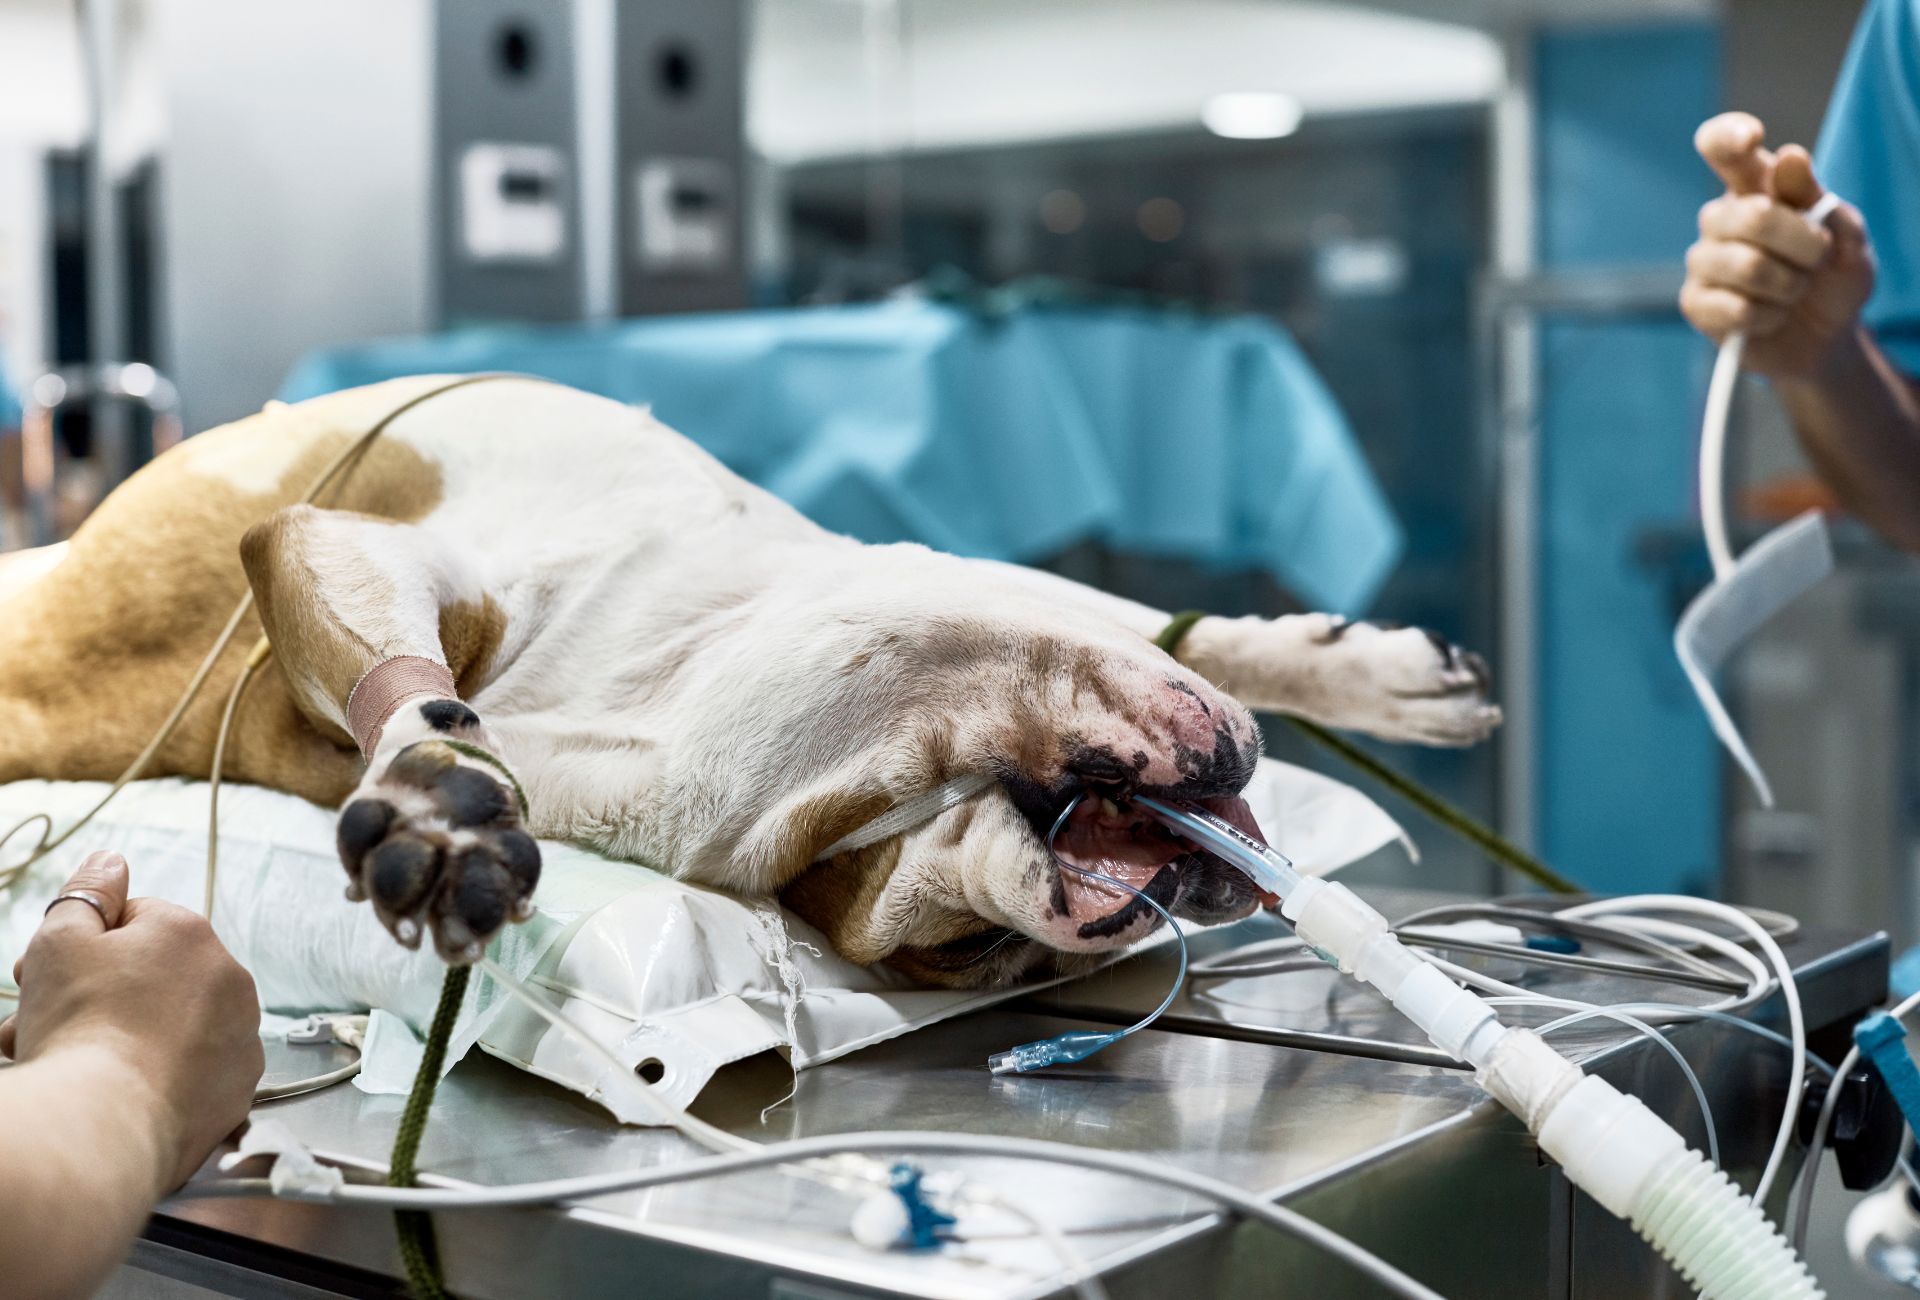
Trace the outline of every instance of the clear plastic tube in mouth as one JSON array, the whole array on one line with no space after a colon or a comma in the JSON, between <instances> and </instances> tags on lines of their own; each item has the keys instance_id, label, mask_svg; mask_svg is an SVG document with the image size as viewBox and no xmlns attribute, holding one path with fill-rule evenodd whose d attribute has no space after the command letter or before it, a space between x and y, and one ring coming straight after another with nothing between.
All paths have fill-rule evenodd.
<instances>
[{"instance_id":1,"label":"clear plastic tube in mouth","mask_svg":"<svg viewBox=\"0 0 1920 1300\"><path fill-rule=\"evenodd\" d=\"M1260 890L1284 900L1303 880L1289 859L1212 812L1187 800L1166 802L1147 796L1135 796L1133 801L1167 827L1247 875Z\"/></svg>"}]
</instances>

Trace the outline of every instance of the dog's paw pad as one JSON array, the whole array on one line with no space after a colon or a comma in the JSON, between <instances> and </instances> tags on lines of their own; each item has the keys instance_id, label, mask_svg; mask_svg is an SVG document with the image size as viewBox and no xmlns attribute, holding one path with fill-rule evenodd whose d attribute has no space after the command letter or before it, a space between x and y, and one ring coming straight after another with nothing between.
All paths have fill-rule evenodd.
<instances>
[{"instance_id":1,"label":"dog's paw pad","mask_svg":"<svg viewBox=\"0 0 1920 1300\"><path fill-rule=\"evenodd\" d=\"M438 952L448 961L472 961L504 923L528 919L541 862L538 845L522 826L515 792L494 770L444 742L428 740L405 747L341 810L336 843L349 879L348 898L370 898L381 921L400 943L415 948L430 929Z\"/></svg>"}]
</instances>

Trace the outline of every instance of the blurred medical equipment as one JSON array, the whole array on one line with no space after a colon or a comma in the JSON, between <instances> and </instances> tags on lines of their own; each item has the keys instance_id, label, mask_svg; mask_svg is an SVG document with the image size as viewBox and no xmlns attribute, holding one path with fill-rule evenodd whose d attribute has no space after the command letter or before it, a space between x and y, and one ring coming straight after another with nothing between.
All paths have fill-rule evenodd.
<instances>
[{"instance_id":1,"label":"blurred medical equipment","mask_svg":"<svg viewBox=\"0 0 1920 1300\"><path fill-rule=\"evenodd\" d=\"M43 546L65 538L104 496L137 465L177 444L182 437L178 393L169 379L144 362L66 367L41 373L25 389L21 423L24 546ZM144 431L122 420L89 439L91 455L82 458L57 433L57 420L76 406L95 413L113 404L127 406L146 414Z\"/></svg>"},{"instance_id":2,"label":"blurred medical equipment","mask_svg":"<svg viewBox=\"0 0 1920 1300\"><path fill-rule=\"evenodd\" d=\"M642 5L596 0L529 5L519 0L439 0L432 6L434 257L441 322L595 320L657 312L735 308L747 303L743 241L745 0L718 0Z\"/></svg>"},{"instance_id":3,"label":"blurred medical equipment","mask_svg":"<svg viewBox=\"0 0 1920 1300\"><path fill-rule=\"evenodd\" d=\"M1724 504L1725 450L1733 393L1747 339L1744 331L1736 331L1723 342L1717 355L1707 399L1701 439L1699 485L1702 524L1713 568L1713 581L1687 608L1674 632L1675 651L1717 735L1748 776L1764 806L1773 807L1772 789L1714 688L1713 675L1746 640L1777 613L1833 571L1833 553L1823 513L1813 509L1769 533L1735 562L1729 541ZM1808 224L1818 230L1841 201L1831 190L1803 214Z\"/></svg>"}]
</instances>

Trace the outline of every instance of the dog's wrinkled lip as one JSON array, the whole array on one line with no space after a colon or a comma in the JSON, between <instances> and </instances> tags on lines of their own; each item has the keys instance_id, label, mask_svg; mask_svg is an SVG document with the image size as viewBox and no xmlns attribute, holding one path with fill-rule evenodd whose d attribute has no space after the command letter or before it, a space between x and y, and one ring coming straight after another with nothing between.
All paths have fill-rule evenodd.
<instances>
[{"instance_id":1,"label":"dog's wrinkled lip","mask_svg":"<svg viewBox=\"0 0 1920 1300\"><path fill-rule=\"evenodd\" d=\"M1111 938L1130 931L1145 920L1144 933L1161 924L1161 917L1148 902L1070 869L1096 872L1133 887L1178 917L1207 925L1235 918L1277 901L1257 889L1244 873L1169 830L1132 801L1140 794L1169 802L1192 801L1263 842L1265 838L1237 789L1214 783L1188 783L1178 787L1148 787L1130 783L1123 774L1092 780L1071 774L1050 786L1018 775L1002 775L1002 783L1043 846L1064 808L1080 800L1055 840L1052 903L1056 915L1084 918L1077 931L1081 939Z\"/></svg>"}]
</instances>

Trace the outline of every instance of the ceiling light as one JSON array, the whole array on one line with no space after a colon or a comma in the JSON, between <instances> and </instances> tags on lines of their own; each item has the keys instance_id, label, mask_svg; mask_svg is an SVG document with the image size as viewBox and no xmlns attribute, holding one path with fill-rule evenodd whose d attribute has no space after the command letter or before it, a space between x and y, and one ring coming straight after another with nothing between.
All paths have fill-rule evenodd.
<instances>
[{"instance_id":1,"label":"ceiling light","mask_svg":"<svg viewBox=\"0 0 1920 1300\"><path fill-rule=\"evenodd\" d=\"M1288 136L1298 129L1304 114L1300 102L1293 96L1278 92L1235 92L1214 95L1205 103L1201 115L1202 124L1213 134L1230 139L1272 139Z\"/></svg>"}]
</instances>

